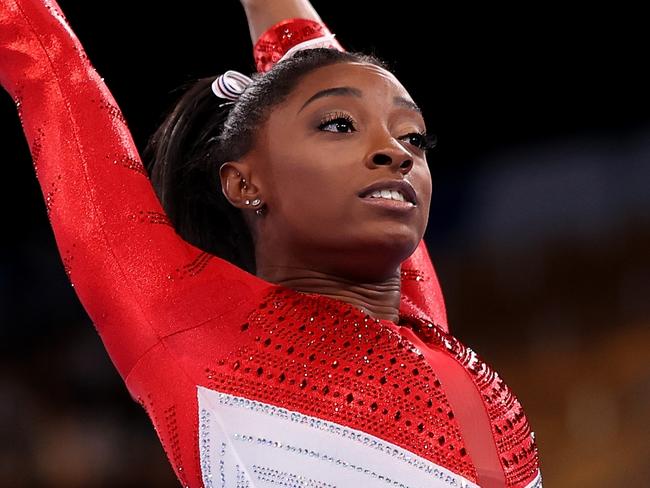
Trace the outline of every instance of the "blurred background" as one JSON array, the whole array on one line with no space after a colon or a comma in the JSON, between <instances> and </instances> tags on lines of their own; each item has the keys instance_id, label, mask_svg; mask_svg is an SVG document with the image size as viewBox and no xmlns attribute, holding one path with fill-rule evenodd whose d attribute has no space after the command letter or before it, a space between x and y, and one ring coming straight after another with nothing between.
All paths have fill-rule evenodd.
<instances>
[{"instance_id":1,"label":"blurred background","mask_svg":"<svg viewBox=\"0 0 650 488\"><path fill-rule=\"evenodd\" d=\"M574 12L547 4L518 9L502 6L442 6L421 2L403 2L393 6L361 1L312 1L346 49L371 51L387 59L424 112L429 129L439 136L439 147L428 156L435 188L426 240L445 294L451 331L495 368L518 396L537 435L545 487L605 487L650 486L650 155L650 98L646 70L649 36L640 14L622 7ZM7 486L100 487L107 486L178 486L145 412L131 399L66 276L49 224L29 153L11 97L0 92L0 118L5 180L0 196L5 230L0 246L0 482ZM60 4L90 58L121 107L140 150L178 94L171 91L189 80L233 69L252 72L251 44L243 11L236 0L191 1L169 8L153 2L112 1L108 6L61 0Z\"/></svg>"}]
</instances>

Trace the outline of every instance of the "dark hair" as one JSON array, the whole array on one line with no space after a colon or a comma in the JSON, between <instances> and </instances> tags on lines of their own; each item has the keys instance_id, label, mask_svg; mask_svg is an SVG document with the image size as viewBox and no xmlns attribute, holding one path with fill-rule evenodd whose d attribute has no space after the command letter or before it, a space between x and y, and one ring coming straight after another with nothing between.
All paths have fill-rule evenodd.
<instances>
[{"instance_id":1,"label":"dark hair","mask_svg":"<svg viewBox=\"0 0 650 488\"><path fill-rule=\"evenodd\" d=\"M241 210L233 206L222 193L218 169L224 162L238 160L252 148L256 131L266 120L272 108L283 101L292 91L301 77L318 68L342 62L360 62L372 64L388 69L386 63L372 55L325 48L318 48L299 51L291 57L278 63L268 73L252 75L253 81L235 103L229 103L212 92L211 85L216 75L192 81L182 87L185 91L148 142L143 154L144 162L161 203L177 233L188 242L204 251L218 256L253 274L256 270L253 239Z\"/></svg>"}]
</instances>

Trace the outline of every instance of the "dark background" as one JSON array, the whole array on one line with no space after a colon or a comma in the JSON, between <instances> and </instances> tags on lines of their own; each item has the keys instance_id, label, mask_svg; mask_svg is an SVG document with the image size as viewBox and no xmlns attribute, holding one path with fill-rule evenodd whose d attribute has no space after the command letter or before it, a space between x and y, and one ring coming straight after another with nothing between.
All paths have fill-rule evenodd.
<instances>
[{"instance_id":1,"label":"dark background","mask_svg":"<svg viewBox=\"0 0 650 488\"><path fill-rule=\"evenodd\" d=\"M371 51L387 59L424 112L429 129L439 136L439 147L428 157L435 188L426 240L445 292L451 331L483 356L514 390L524 406L538 441L546 487L650 486L650 364L650 116L647 69L648 34L643 15L620 4L600 10L593 7L571 12L562 6L493 7L448 6L402 1L390 7L367 1L314 1L315 6L346 49ZM0 257L0 480L10 486L174 486L178 485L145 413L131 400L66 277L46 215L44 201L32 169L29 152L11 98L3 91L0 96L4 183L0 195L4 215ZM186 81L231 69L252 72L251 43L243 10L235 0L207 2L187 1L173 7L157 2L112 1L103 9L99 3L60 1L64 13L122 109L140 150L177 95L171 92Z\"/></svg>"}]
</instances>

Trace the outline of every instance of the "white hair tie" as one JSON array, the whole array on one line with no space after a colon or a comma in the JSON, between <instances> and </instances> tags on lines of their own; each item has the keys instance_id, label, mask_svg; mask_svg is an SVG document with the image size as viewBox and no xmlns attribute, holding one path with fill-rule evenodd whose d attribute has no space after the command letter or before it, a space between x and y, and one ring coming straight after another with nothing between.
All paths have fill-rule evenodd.
<instances>
[{"instance_id":1,"label":"white hair tie","mask_svg":"<svg viewBox=\"0 0 650 488\"><path fill-rule=\"evenodd\" d=\"M237 100L253 80L249 77L235 70L228 70L214 80L211 86L214 94L218 97L234 101Z\"/></svg>"},{"instance_id":2,"label":"white hair tie","mask_svg":"<svg viewBox=\"0 0 650 488\"><path fill-rule=\"evenodd\" d=\"M294 46L285 53L278 61L279 62L295 54L296 52L307 49L322 48L336 48L334 41L335 34L329 34L327 35L307 40L300 43Z\"/></svg>"},{"instance_id":3,"label":"white hair tie","mask_svg":"<svg viewBox=\"0 0 650 488\"><path fill-rule=\"evenodd\" d=\"M253 81L251 78L235 70L228 70L213 81L211 86L214 93L217 97L233 101L237 101L241 95ZM280 58L279 62L293 55L297 52L305 49L322 48L337 48L333 41L336 34L327 35L301 42L290 49Z\"/></svg>"}]
</instances>

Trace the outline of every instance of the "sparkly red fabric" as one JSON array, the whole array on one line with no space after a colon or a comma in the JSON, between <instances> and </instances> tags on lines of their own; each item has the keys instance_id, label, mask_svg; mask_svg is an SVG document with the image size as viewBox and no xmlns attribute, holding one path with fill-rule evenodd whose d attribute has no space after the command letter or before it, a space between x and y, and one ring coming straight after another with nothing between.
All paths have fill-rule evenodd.
<instances>
[{"instance_id":1,"label":"sparkly red fabric","mask_svg":"<svg viewBox=\"0 0 650 488\"><path fill-rule=\"evenodd\" d=\"M164 213L148 179L122 113L53 0L0 0L0 83L15 100L66 272L134 399L146 409L179 480L184 486L203 487L198 444L197 385L276 405L359 429L391 442L484 486L524 487L533 482L538 472L537 449L522 407L497 374L476 355L447 332L442 297L424 242L402 268L403 290L399 324L370 318L357 308L333 298L298 292L264 281L219 258L198 250L178 237Z\"/></svg>"},{"instance_id":2,"label":"sparkly red fabric","mask_svg":"<svg viewBox=\"0 0 650 488\"><path fill-rule=\"evenodd\" d=\"M301 42L331 34L330 30L324 24L308 19L295 18L283 20L272 26L263 33L254 45L253 53L255 62L258 72L266 72L291 48ZM339 42L333 38L332 43L333 47L343 50Z\"/></svg>"}]
</instances>

